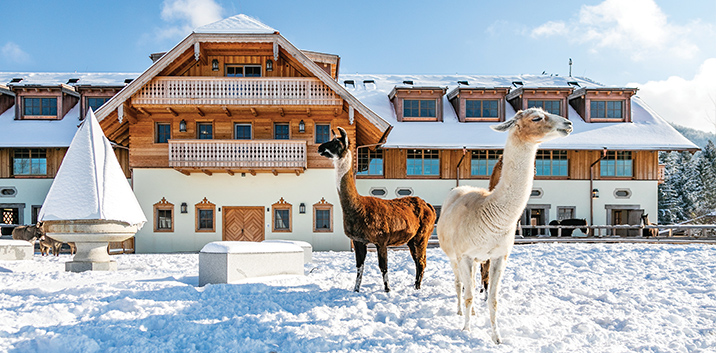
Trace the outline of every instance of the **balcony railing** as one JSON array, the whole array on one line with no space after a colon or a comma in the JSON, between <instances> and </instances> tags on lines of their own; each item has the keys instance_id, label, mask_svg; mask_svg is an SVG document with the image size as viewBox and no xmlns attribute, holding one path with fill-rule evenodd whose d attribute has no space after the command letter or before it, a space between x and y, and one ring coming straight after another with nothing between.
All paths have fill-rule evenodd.
<instances>
[{"instance_id":1,"label":"balcony railing","mask_svg":"<svg viewBox=\"0 0 716 353\"><path fill-rule=\"evenodd\" d=\"M171 167L179 168L250 169L305 169L307 164L306 151L307 143L303 140L169 140L169 163Z\"/></svg>"},{"instance_id":2,"label":"balcony railing","mask_svg":"<svg viewBox=\"0 0 716 353\"><path fill-rule=\"evenodd\" d=\"M156 77L143 87L132 100L132 104L141 105L284 105L342 105L342 99L320 80L315 78L238 78L216 77Z\"/></svg>"}]
</instances>

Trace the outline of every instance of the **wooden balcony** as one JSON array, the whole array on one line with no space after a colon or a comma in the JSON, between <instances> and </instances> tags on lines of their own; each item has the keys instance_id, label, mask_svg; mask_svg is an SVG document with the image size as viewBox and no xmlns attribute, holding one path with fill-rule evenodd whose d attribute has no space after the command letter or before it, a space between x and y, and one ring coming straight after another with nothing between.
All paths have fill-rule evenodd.
<instances>
[{"instance_id":1,"label":"wooden balcony","mask_svg":"<svg viewBox=\"0 0 716 353\"><path fill-rule=\"evenodd\" d=\"M283 77L269 78L197 77L156 77L141 89L132 99L132 105L277 105L300 106L342 106L342 99L320 80L315 78L287 78Z\"/></svg>"},{"instance_id":2,"label":"wooden balcony","mask_svg":"<svg viewBox=\"0 0 716 353\"><path fill-rule=\"evenodd\" d=\"M307 162L307 142L303 140L169 140L169 165L187 175L193 172L203 172L210 175L214 172L227 172L232 175L237 172L256 174L258 172L271 172L275 175L282 172L291 172L299 174L306 170Z\"/></svg>"}]
</instances>

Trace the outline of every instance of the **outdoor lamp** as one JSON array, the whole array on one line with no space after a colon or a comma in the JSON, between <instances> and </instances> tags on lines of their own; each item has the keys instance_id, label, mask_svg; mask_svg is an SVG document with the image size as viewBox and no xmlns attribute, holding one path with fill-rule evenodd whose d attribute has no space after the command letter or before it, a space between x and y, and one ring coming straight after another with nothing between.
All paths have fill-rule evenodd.
<instances>
[{"instance_id":1,"label":"outdoor lamp","mask_svg":"<svg viewBox=\"0 0 716 353\"><path fill-rule=\"evenodd\" d=\"M266 71L272 71L273 69L273 61L271 59L267 59L266 62Z\"/></svg>"},{"instance_id":2,"label":"outdoor lamp","mask_svg":"<svg viewBox=\"0 0 716 353\"><path fill-rule=\"evenodd\" d=\"M599 190L595 188L595 189L592 190L592 198L594 199L599 198Z\"/></svg>"},{"instance_id":3,"label":"outdoor lamp","mask_svg":"<svg viewBox=\"0 0 716 353\"><path fill-rule=\"evenodd\" d=\"M212 62L212 71L219 71L219 63L217 59L213 59Z\"/></svg>"},{"instance_id":4,"label":"outdoor lamp","mask_svg":"<svg viewBox=\"0 0 716 353\"><path fill-rule=\"evenodd\" d=\"M299 208L299 213L301 214L305 214L306 212L306 208L305 203L300 203Z\"/></svg>"},{"instance_id":5,"label":"outdoor lamp","mask_svg":"<svg viewBox=\"0 0 716 353\"><path fill-rule=\"evenodd\" d=\"M299 131L300 133L304 133L305 131L305 124L303 120L302 119L299 123Z\"/></svg>"},{"instance_id":6,"label":"outdoor lamp","mask_svg":"<svg viewBox=\"0 0 716 353\"><path fill-rule=\"evenodd\" d=\"M186 214L187 212L187 203L185 202L183 202L180 207L180 209L182 214Z\"/></svg>"},{"instance_id":7,"label":"outdoor lamp","mask_svg":"<svg viewBox=\"0 0 716 353\"><path fill-rule=\"evenodd\" d=\"M186 123L184 119L183 118L180 122L179 127L179 131L182 132L186 132Z\"/></svg>"}]
</instances>

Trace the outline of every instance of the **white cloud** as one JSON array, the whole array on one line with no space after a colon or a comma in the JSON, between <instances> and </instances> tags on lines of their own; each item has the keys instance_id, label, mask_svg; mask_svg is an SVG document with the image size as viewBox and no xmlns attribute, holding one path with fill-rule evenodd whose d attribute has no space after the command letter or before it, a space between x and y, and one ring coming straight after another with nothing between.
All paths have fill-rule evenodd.
<instances>
[{"instance_id":1,"label":"white cloud","mask_svg":"<svg viewBox=\"0 0 716 353\"><path fill-rule=\"evenodd\" d=\"M686 79L677 76L673 76L661 81L649 81L643 84L631 83L626 86L639 88L638 95L642 98L665 119L680 125L712 132L716 130L716 58L709 58L701 66L698 73L691 79Z\"/></svg>"},{"instance_id":2,"label":"white cloud","mask_svg":"<svg viewBox=\"0 0 716 353\"><path fill-rule=\"evenodd\" d=\"M561 35L569 37L570 41L592 45L594 51L613 49L621 50L628 53L633 61L639 61L653 55L667 51L670 55L685 59L693 58L699 51L699 47L690 40L691 35L696 35L702 27L699 22L693 22L686 25L679 25L669 22L667 16L653 0L606 0L599 4L594 6L583 5L576 19L572 20L568 23L550 21L532 30L532 37Z\"/></svg>"},{"instance_id":3,"label":"white cloud","mask_svg":"<svg viewBox=\"0 0 716 353\"><path fill-rule=\"evenodd\" d=\"M223 8L213 0L165 0L162 7L161 18L165 21L173 25L160 29L157 35L161 38L174 38L186 36L198 27L218 21L223 19Z\"/></svg>"},{"instance_id":4,"label":"white cloud","mask_svg":"<svg viewBox=\"0 0 716 353\"><path fill-rule=\"evenodd\" d=\"M21 63L26 62L30 59L30 55L23 51L20 46L15 43L11 42L7 42L0 50L2 57L9 62L16 63Z\"/></svg>"}]
</instances>

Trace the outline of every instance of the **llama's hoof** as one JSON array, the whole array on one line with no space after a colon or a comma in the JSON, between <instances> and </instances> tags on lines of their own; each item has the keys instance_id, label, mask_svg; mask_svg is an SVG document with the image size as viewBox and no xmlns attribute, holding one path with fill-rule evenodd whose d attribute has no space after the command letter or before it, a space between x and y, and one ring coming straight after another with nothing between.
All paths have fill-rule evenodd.
<instances>
[{"instance_id":1,"label":"llama's hoof","mask_svg":"<svg viewBox=\"0 0 716 353\"><path fill-rule=\"evenodd\" d=\"M390 292L390 288L386 287L385 290L386 293Z\"/></svg>"},{"instance_id":2,"label":"llama's hoof","mask_svg":"<svg viewBox=\"0 0 716 353\"><path fill-rule=\"evenodd\" d=\"M463 314L461 310L458 310L457 314L458 316L462 316Z\"/></svg>"},{"instance_id":3,"label":"llama's hoof","mask_svg":"<svg viewBox=\"0 0 716 353\"><path fill-rule=\"evenodd\" d=\"M416 281L414 288L417 290L419 290L421 286L421 284L417 282Z\"/></svg>"},{"instance_id":4,"label":"llama's hoof","mask_svg":"<svg viewBox=\"0 0 716 353\"><path fill-rule=\"evenodd\" d=\"M499 334L494 333L492 336L492 339L494 343L499 345L500 344L502 343L502 340Z\"/></svg>"},{"instance_id":5,"label":"llama's hoof","mask_svg":"<svg viewBox=\"0 0 716 353\"><path fill-rule=\"evenodd\" d=\"M471 331L470 327L469 325L465 325L463 328L463 331L467 331L467 332Z\"/></svg>"}]
</instances>

